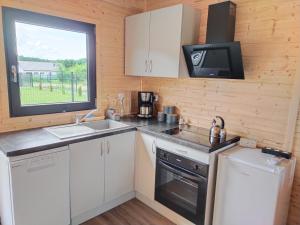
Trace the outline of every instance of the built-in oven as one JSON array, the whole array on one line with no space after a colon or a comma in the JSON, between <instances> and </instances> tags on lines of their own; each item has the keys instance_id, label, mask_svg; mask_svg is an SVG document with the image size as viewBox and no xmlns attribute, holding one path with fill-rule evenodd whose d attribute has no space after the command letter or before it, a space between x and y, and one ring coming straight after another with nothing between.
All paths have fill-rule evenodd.
<instances>
[{"instance_id":1,"label":"built-in oven","mask_svg":"<svg viewBox=\"0 0 300 225\"><path fill-rule=\"evenodd\" d=\"M208 181L208 175L209 165L195 161L161 149L157 148L155 188L155 200L159 202L197 225L203 225L205 220L206 201Z\"/></svg>"}]
</instances>

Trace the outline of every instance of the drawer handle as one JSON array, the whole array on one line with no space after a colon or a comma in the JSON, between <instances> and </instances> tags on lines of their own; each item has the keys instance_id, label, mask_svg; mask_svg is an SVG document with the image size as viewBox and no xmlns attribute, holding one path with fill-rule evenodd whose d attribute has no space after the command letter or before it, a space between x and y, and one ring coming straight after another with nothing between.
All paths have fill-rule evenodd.
<instances>
[{"instance_id":1,"label":"drawer handle","mask_svg":"<svg viewBox=\"0 0 300 225\"><path fill-rule=\"evenodd\" d=\"M36 166L32 166L26 170L28 171L26 172L34 172L50 168L51 167L55 166L55 163L54 162L50 162L50 163L42 165Z\"/></svg>"},{"instance_id":2,"label":"drawer handle","mask_svg":"<svg viewBox=\"0 0 300 225\"><path fill-rule=\"evenodd\" d=\"M174 150L178 152L179 152L179 153L187 155L188 153L188 151L177 149Z\"/></svg>"}]
</instances>

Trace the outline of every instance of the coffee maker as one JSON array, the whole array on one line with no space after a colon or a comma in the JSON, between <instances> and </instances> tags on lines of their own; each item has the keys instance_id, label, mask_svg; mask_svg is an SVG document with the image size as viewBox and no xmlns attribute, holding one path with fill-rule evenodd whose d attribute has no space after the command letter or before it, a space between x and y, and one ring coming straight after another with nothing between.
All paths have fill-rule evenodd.
<instances>
[{"instance_id":1,"label":"coffee maker","mask_svg":"<svg viewBox=\"0 0 300 225\"><path fill-rule=\"evenodd\" d=\"M153 116L154 102L154 93L152 92L138 92L138 106L139 110L138 117L143 118L150 118Z\"/></svg>"}]
</instances>

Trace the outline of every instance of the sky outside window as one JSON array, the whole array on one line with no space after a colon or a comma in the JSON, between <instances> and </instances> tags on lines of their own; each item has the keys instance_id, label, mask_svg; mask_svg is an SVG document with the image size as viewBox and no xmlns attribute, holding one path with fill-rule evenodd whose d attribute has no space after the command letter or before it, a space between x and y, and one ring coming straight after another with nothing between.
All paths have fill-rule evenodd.
<instances>
[{"instance_id":1,"label":"sky outside window","mask_svg":"<svg viewBox=\"0 0 300 225\"><path fill-rule=\"evenodd\" d=\"M16 22L17 51L19 56L33 57L52 60L63 59L77 59L86 58L86 34L52 28Z\"/></svg>"}]
</instances>

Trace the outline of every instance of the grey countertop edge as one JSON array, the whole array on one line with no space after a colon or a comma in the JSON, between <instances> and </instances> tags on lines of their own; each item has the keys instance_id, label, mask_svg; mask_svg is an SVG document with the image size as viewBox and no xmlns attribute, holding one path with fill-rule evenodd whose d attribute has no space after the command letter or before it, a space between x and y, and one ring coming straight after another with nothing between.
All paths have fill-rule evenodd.
<instances>
[{"instance_id":1,"label":"grey countertop edge","mask_svg":"<svg viewBox=\"0 0 300 225\"><path fill-rule=\"evenodd\" d=\"M71 144L90 140L109 136L137 130L143 133L168 141L184 146L188 147L208 153L212 152L218 149L239 141L240 137L236 137L221 144L212 148L188 141L186 140L180 139L170 135L162 133L162 131L179 126L162 123L158 123L154 121L147 121L147 122L134 119L132 120L127 120L119 121L129 125L126 127L117 129L112 131L95 133L94 134L66 139L57 139L52 142L34 146L30 146L13 150L2 149L0 144L0 149L7 157L11 157L34 153L47 150L64 146Z\"/></svg>"},{"instance_id":2,"label":"grey countertop edge","mask_svg":"<svg viewBox=\"0 0 300 225\"><path fill-rule=\"evenodd\" d=\"M132 126L131 126L124 128L120 128L120 129L107 132L99 133L101 132L97 133L91 135L83 136L76 138L61 140L60 141L49 144L38 146L26 148L8 152L2 151L7 157L13 157L28 154L34 153L60 147L76 143L90 140L105 137L123 133L127 132L136 131L136 127Z\"/></svg>"}]
</instances>

